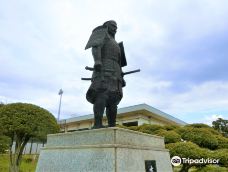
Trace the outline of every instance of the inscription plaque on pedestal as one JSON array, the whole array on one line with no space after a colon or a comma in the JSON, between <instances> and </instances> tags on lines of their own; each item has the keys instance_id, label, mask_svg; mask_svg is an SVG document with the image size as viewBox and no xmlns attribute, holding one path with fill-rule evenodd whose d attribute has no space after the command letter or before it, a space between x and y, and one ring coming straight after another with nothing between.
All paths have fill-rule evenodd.
<instances>
[{"instance_id":1,"label":"inscription plaque on pedestal","mask_svg":"<svg viewBox=\"0 0 228 172\"><path fill-rule=\"evenodd\" d=\"M145 168L146 172L157 172L156 163L156 161L154 160L146 160L145 163Z\"/></svg>"}]
</instances>

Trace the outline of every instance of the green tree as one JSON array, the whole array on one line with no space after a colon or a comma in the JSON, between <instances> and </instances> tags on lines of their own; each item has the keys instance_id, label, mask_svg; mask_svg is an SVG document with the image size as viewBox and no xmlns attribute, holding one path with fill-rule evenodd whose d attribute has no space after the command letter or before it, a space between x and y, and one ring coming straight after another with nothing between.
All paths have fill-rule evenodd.
<instances>
[{"instance_id":1,"label":"green tree","mask_svg":"<svg viewBox=\"0 0 228 172\"><path fill-rule=\"evenodd\" d=\"M228 120L225 120L221 118L216 119L218 120L212 122L212 124L213 128L220 132L226 137L228 137Z\"/></svg>"},{"instance_id":2,"label":"green tree","mask_svg":"<svg viewBox=\"0 0 228 172\"><path fill-rule=\"evenodd\" d=\"M10 166L9 170L12 172L18 172L21 161L22 155L24 148L28 141L32 138L46 139L47 134L59 132L59 127L54 117L51 113L44 109L38 106L32 104L20 103L13 103L5 105L0 108L0 125L2 129L3 134L10 138L10 145L9 149L10 155ZM15 141L15 147L13 151L13 144Z\"/></svg>"},{"instance_id":3,"label":"green tree","mask_svg":"<svg viewBox=\"0 0 228 172\"><path fill-rule=\"evenodd\" d=\"M0 153L6 153L6 152L9 148L9 144L10 140L9 137L5 136L1 134L0 135Z\"/></svg>"},{"instance_id":4,"label":"green tree","mask_svg":"<svg viewBox=\"0 0 228 172\"><path fill-rule=\"evenodd\" d=\"M8 137L4 135L3 134L2 130L3 130L1 126L0 127L0 153L5 153L6 151L7 149L8 151L9 145L9 137ZM4 106L4 105L1 101L0 104L0 108Z\"/></svg>"},{"instance_id":5,"label":"green tree","mask_svg":"<svg viewBox=\"0 0 228 172\"><path fill-rule=\"evenodd\" d=\"M0 104L0 108L4 106L4 105L1 101Z\"/></svg>"}]
</instances>

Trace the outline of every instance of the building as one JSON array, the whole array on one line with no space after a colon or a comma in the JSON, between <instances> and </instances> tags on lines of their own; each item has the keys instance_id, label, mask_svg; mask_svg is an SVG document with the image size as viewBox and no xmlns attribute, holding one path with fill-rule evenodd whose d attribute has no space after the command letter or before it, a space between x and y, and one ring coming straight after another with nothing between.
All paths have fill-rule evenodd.
<instances>
[{"instance_id":1,"label":"building","mask_svg":"<svg viewBox=\"0 0 228 172\"><path fill-rule=\"evenodd\" d=\"M186 125L187 123L168 114L150 106L146 104L138 104L140 105L128 106L130 107L119 108L117 114L116 123L120 125L131 126L138 126L144 124L149 124L168 125L166 124L175 125ZM62 132L73 132L71 131L90 129L93 125L93 118L94 118L93 114L89 114L89 115L80 116L62 120L59 122L61 127ZM29 142L26 146L23 152L23 154L39 154L40 150L45 144L43 143L31 143ZM107 120L105 116L105 114L103 119L104 125L107 125Z\"/></svg>"},{"instance_id":2,"label":"building","mask_svg":"<svg viewBox=\"0 0 228 172\"><path fill-rule=\"evenodd\" d=\"M187 123L168 114L150 106L146 104L138 104L140 105L128 106L130 107L119 108L117 114L116 123L120 125L131 126L138 126L144 124L149 124L168 125L166 124L175 125L186 125ZM88 115L75 117L59 121L62 131L68 132L72 131L90 129L93 125L93 119L94 117L92 113ZM105 126L106 124L107 126L107 119L104 114L103 122Z\"/></svg>"}]
</instances>

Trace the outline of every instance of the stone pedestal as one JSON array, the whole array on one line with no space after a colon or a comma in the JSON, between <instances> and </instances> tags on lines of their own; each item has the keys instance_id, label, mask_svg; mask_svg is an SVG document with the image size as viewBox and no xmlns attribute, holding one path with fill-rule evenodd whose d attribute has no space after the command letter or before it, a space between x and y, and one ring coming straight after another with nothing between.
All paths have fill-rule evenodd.
<instances>
[{"instance_id":1,"label":"stone pedestal","mask_svg":"<svg viewBox=\"0 0 228 172\"><path fill-rule=\"evenodd\" d=\"M114 128L107 128L90 130L71 132L73 133L65 133L48 135L47 144L41 151L37 167L36 172L105 172L146 172L144 171L153 172L171 172L172 168L170 162L169 152L165 147L163 137L155 136L120 128L112 127Z\"/></svg>"}]
</instances>

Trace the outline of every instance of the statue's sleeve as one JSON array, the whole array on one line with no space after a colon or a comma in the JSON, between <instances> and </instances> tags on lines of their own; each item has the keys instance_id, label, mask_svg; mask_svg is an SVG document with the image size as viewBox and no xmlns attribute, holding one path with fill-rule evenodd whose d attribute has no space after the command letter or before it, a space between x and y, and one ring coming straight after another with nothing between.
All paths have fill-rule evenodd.
<instances>
[{"instance_id":1,"label":"statue's sleeve","mask_svg":"<svg viewBox=\"0 0 228 172\"><path fill-rule=\"evenodd\" d=\"M93 47L92 48L92 53L94 60L95 63L94 66L98 65L102 65L101 56L101 47L99 46L95 46Z\"/></svg>"},{"instance_id":2,"label":"statue's sleeve","mask_svg":"<svg viewBox=\"0 0 228 172\"><path fill-rule=\"evenodd\" d=\"M102 27L98 27L94 29L86 45L85 49L87 49L93 47L102 47L104 43L105 39L107 35L107 28Z\"/></svg>"}]
</instances>

